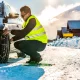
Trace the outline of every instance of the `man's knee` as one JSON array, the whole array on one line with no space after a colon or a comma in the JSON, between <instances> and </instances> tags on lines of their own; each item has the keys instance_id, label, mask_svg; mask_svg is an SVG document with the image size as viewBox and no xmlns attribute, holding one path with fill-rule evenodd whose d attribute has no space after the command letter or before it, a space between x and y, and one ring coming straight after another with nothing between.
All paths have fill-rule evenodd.
<instances>
[{"instance_id":1,"label":"man's knee","mask_svg":"<svg viewBox=\"0 0 80 80\"><path fill-rule=\"evenodd\" d=\"M15 42L14 45L15 48L19 49L19 43L17 42Z\"/></svg>"}]
</instances>

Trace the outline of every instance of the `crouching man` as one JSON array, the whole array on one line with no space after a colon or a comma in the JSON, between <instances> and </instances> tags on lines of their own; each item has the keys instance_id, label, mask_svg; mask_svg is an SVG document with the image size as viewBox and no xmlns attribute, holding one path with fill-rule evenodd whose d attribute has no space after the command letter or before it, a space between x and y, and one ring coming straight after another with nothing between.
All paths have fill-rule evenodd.
<instances>
[{"instance_id":1,"label":"crouching man","mask_svg":"<svg viewBox=\"0 0 80 80\"><path fill-rule=\"evenodd\" d=\"M10 32L16 36L13 36L10 40L10 41L17 41L15 43L14 44L15 48L19 49L21 52L22 53L18 53L18 56L22 56L23 57L24 56L25 58L25 54L29 55L30 56L30 60L26 63L33 63L31 62L39 63L42 59L41 55L39 54L41 53L37 53L44 50L46 46L48 40L47 39L46 33L43 27L39 21L35 16L31 14L31 9L27 6L23 6L23 8L22 6L20 10L21 14L22 19L23 17L24 22L22 26L23 29L18 31L19 30L15 31L13 30ZM16 40L22 39L20 38L25 38L25 40L22 40L18 41ZM6 34L6 33L7 32L3 33Z\"/></svg>"}]
</instances>

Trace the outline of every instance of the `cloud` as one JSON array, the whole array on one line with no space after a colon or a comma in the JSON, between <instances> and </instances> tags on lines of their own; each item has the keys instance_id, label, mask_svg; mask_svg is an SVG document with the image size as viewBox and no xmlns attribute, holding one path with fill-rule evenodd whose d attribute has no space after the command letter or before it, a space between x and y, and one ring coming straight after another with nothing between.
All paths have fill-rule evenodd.
<instances>
[{"instance_id":1,"label":"cloud","mask_svg":"<svg viewBox=\"0 0 80 80\"><path fill-rule=\"evenodd\" d=\"M74 7L79 5L79 3L77 3L75 4L66 5L64 4L65 5L60 5L55 8L49 4L50 5L45 6L45 7L42 11L40 15L38 15L39 20L40 20L43 25L47 25L56 20L58 19L54 18L52 17L54 17L65 11L66 11ZM53 0L51 0L51 1L52 1Z\"/></svg>"},{"instance_id":2,"label":"cloud","mask_svg":"<svg viewBox=\"0 0 80 80\"><path fill-rule=\"evenodd\" d=\"M64 1L61 0L44 0L47 5L51 5L54 6L58 5Z\"/></svg>"},{"instance_id":3,"label":"cloud","mask_svg":"<svg viewBox=\"0 0 80 80\"><path fill-rule=\"evenodd\" d=\"M59 6L60 5L65 5L63 4L68 5L78 3L80 3L80 0L68 0L70 1L64 0L42 0L44 1L46 5L51 5L55 7Z\"/></svg>"},{"instance_id":4,"label":"cloud","mask_svg":"<svg viewBox=\"0 0 80 80\"><path fill-rule=\"evenodd\" d=\"M46 5L44 9L42 10L40 15L37 15L37 16L41 22L44 26L47 33L49 39L57 38L56 37L57 33L57 29L61 29L59 28L64 27L67 25L67 21L69 18L70 16L71 19L75 19L76 15L75 17L75 13L79 15L77 12L73 12L74 18L73 17L71 13L69 17L68 14L59 18L55 17L57 16L61 13L62 13L77 6L80 5L80 3L71 4L67 5L65 4L61 5L57 5L60 3L58 3L59 1L58 0L56 1L51 0L51 2L48 1L50 0L47 0L46 3ZM57 7L52 6L55 5L56 3ZM66 18L64 17L67 16ZM63 0L59 0L61 1Z\"/></svg>"}]
</instances>

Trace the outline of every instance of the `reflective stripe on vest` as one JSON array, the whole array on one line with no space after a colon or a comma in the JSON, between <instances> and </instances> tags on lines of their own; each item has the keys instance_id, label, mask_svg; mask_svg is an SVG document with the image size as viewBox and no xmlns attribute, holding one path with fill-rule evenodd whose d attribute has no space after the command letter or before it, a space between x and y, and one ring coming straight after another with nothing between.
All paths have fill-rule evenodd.
<instances>
[{"instance_id":1,"label":"reflective stripe on vest","mask_svg":"<svg viewBox=\"0 0 80 80\"><path fill-rule=\"evenodd\" d=\"M23 28L25 28L27 24L28 24L30 19L35 18L36 22L36 23L35 27L31 30L32 31L28 33L25 37L25 39L30 40L36 40L40 41L44 43L47 43L47 38L46 33L43 27L35 16L32 15L32 17L31 15L25 23L24 21Z\"/></svg>"},{"instance_id":2,"label":"reflective stripe on vest","mask_svg":"<svg viewBox=\"0 0 80 80\"><path fill-rule=\"evenodd\" d=\"M42 25L39 26L34 28L33 30L37 30L43 27L42 26Z\"/></svg>"},{"instance_id":3,"label":"reflective stripe on vest","mask_svg":"<svg viewBox=\"0 0 80 80\"><path fill-rule=\"evenodd\" d=\"M26 36L26 38L33 38L44 35L45 34L47 33L43 32L42 33L33 35L31 36Z\"/></svg>"}]
</instances>

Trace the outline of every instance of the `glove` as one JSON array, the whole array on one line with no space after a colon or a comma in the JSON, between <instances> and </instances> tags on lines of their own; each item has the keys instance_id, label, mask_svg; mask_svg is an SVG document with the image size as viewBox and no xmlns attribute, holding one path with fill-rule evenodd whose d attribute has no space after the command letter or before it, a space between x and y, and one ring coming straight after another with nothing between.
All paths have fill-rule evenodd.
<instances>
[{"instance_id":1,"label":"glove","mask_svg":"<svg viewBox=\"0 0 80 80\"><path fill-rule=\"evenodd\" d=\"M4 29L6 30L3 30L3 35L5 35L9 34L9 33L8 29Z\"/></svg>"}]
</instances>

